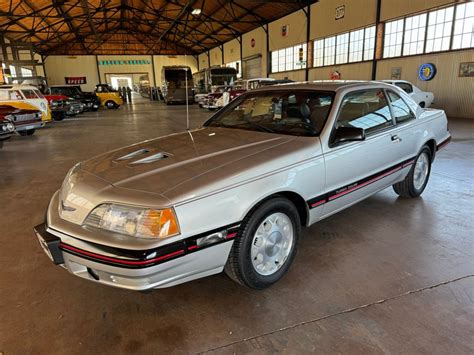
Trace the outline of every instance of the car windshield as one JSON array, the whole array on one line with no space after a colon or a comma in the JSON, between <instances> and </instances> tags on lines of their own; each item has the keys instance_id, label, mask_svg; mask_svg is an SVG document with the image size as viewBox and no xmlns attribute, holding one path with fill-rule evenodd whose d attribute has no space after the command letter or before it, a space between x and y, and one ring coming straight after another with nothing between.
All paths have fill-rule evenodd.
<instances>
[{"instance_id":1,"label":"car windshield","mask_svg":"<svg viewBox=\"0 0 474 355\"><path fill-rule=\"evenodd\" d=\"M80 92L74 87L52 87L51 89L51 93L54 94L60 94L71 97L78 97L80 96Z\"/></svg>"},{"instance_id":2,"label":"car windshield","mask_svg":"<svg viewBox=\"0 0 474 355\"><path fill-rule=\"evenodd\" d=\"M206 122L205 126L241 129L300 136L317 136L322 129L329 113L333 101L334 93L317 91L273 90L272 91L252 92L241 96Z\"/></svg>"}]
</instances>

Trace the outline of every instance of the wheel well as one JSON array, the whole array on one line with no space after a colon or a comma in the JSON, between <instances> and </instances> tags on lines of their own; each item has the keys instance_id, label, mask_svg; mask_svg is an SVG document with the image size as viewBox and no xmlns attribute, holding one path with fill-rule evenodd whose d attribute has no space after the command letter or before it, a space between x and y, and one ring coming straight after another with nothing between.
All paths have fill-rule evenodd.
<instances>
[{"instance_id":1,"label":"wheel well","mask_svg":"<svg viewBox=\"0 0 474 355\"><path fill-rule=\"evenodd\" d=\"M294 192L288 191L283 191L271 195L266 197L251 208L247 215L251 214L256 208L266 201L272 198L277 197L283 197L288 199L294 204L297 209L300 219L302 226L306 226L309 220L309 216L306 201L298 194Z\"/></svg>"},{"instance_id":2,"label":"wheel well","mask_svg":"<svg viewBox=\"0 0 474 355\"><path fill-rule=\"evenodd\" d=\"M436 152L436 146L437 148L436 142L433 138L425 143L426 146L428 146L431 152L431 155L432 161L434 160Z\"/></svg>"}]
</instances>

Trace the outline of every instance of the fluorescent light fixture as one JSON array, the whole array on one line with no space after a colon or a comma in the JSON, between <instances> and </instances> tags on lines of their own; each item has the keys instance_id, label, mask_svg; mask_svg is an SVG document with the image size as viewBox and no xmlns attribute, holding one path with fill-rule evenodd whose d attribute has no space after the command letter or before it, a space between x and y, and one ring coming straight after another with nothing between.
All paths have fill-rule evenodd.
<instances>
[{"instance_id":1,"label":"fluorescent light fixture","mask_svg":"<svg viewBox=\"0 0 474 355\"><path fill-rule=\"evenodd\" d=\"M201 14L201 9L197 8L193 9L191 13L193 13L191 14L197 16Z\"/></svg>"}]
</instances>

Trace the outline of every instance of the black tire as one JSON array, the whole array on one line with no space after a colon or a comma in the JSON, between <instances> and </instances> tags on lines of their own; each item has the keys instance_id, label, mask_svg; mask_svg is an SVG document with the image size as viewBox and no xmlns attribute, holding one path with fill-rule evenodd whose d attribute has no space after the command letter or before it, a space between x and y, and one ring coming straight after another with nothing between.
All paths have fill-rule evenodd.
<instances>
[{"instance_id":1,"label":"black tire","mask_svg":"<svg viewBox=\"0 0 474 355\"><path fill-rule=\"evenodd\" d=\"M276 197L265 201L250 212L242 223L239 231L238 236L235 240L225 267L225 272L231 279L244 286L255 289L263 289L270 286L282 278L289 268L296 254L299 237L301 233L301 223L298 211L292 202L285 198L281 197ZM254 236L258 228L265 218L276 212L284 213L290 219L293 229L293 242L289 253L285 261L280 268L270 275L266 276L259 273L252 264L251 255L251 249Z\"/></svg>"},{"instance_id":2,"label":"black tire","mask_svg":"<svg viewBox=\"0 0 474 355\"><path fill-rule=\"evenodd\" d=\"M65 117L66 116L65 112L64 112L60 111L62 112L57 112L53 114L53 117L55 121L62 121Z\"/></svg>"},{"instance_id":3,"label":"black tire","mask_svg":"<svg viewBox=\"0 0 474 355\"><path fill-rule=\"evenodd\" d=\"M420 102L419 105L421 108L425 108L425 104L426 106L425 102Z\"/></svg>"},{"instance_id":4,"label":"black tire","mask_svg":"<svg viewBox=\"0 0 474 355\"><path fill-rule=\"evenodd\" d=\"M423 192L429 180L430 175L431 171L432 153L428 146L423 146L423 147L417 156L408 174L403 181L397 183L392 186L394 190L399 196L404 197L415 198L420 196ZM417 163L420 157L425 154L428 161L428 171L423 184L417 188L414 183L415 177L415 168Z\"/></svg>"},{"instance_id":5,"label":"black tire","mask_svg":"<svg viewBox=\"0 0 474 355\"><path fill-rule=\"evenodd\" d=\"M21 136L30 136L34 134L35 133L35 129L28 129L30 130L25 130L18 132Z\"/></svg>"},{"instance_id":6,"label":"black tire","mask_svg":"<svg viewBox=\"0 0 474 355\"><path fill-rule=\"evenodd\" d=\"M106 102L105 105L107 108L108 109L114 109L118 107L118 105L114 102L110 100Z\"/></svg>"}]
</instances>

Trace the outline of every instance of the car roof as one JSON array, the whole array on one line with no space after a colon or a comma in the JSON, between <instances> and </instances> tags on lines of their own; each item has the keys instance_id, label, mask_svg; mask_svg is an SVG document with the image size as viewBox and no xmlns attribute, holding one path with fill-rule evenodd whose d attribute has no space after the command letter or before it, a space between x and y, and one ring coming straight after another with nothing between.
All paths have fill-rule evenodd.
<instances>
[{"instance_id":1,"label":"car roof","mask_svg":"<svg viewBox=\"0 0 474 355\"><path fill-rule=\"evenodd\" d=\"M255 89L254 91L276 90L281 89L305 89L325 91L334 91L336 92L344 89L353 88L358 88L362 89L366 88L381 87L392 88L392 85L381 81L336 80L319 80L315 81L301 82L296 82L280 84L275 85L262 88Z\"/></svg>"},{"instance_id":2,"label":"car roof","mask_svg":"<svg viewBox=\"0 0 474 355\"><path fill-rule=\"evenodd\" d=\"M26 89L31 90L36 89L34 90L39 90L38 87L32 85L26 84L12 84L10 85L0 85L0 89L10 89L17 90Z\"/></svg>"},{"instance_id":3,"label":"car roof","mask_svg":"<svg viewBox=\"0 0 474 355\"><path fill-rule=\"evenodd\" d=\"M406 80L397 79L395 80L381 80L381 82L392 83L410 83L410 84L412 83Z\"/></svg>"}]
</instances>

